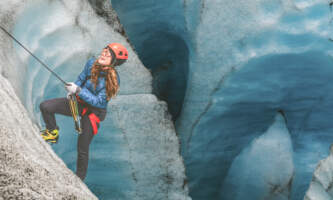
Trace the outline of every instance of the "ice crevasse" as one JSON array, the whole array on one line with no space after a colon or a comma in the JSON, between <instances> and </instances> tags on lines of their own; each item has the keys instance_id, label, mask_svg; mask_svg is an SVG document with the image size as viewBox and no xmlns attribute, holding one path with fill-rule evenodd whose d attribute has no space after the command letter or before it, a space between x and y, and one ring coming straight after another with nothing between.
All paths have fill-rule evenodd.
<instances>
[{"instance_id":1,"label":"ice crevasse","mask_svg":"<svg viewBox=\"0 0 333 200\"><path fill-rule=\"evenodd\" d=\"M217 1L199 0L157 1L111 0L112 5L121 21L119 25L107 0L101 10L114 20L109 21L96 14L97 1L13 1L1 3L1 23L9 29L66 80L71 80L82 68L86 60L112 40L123 42L130 50L130 60L120 69L121 89L118 97L110 103L108 117L91 147L93 149L86 184L97 196L122 199L187 199L187 192L193 200L212 199L242 200L246 198L255 199L332 199L330 190L331 178L321 178L331 173L331 169L322 163L330 163L329 147L333 140L332 108L333 101L331 81L333 77L332 43L333 33L332 15L328 0L297 0ZM1 74L10 81L32 119L37 123L41 123L38 105L44 99L65 95L59 82L22 50L8 39L1 37L1 46L7 49L1 51ZM76 155L76 138L72 132L73 124L67 118L59 117L62 129L61 142L54 149L70 169L74 170ZM133 48L127 43L122 31L123 27Z\"/></svg>"}]
</instances>

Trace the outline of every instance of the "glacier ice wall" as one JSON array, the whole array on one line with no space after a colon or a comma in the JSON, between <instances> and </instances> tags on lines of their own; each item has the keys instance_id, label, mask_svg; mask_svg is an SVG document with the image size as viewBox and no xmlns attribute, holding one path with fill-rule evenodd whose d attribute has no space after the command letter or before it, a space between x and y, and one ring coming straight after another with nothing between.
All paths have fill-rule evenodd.
<instances>
[{"instance_id":1,"label":"glacier ice wall","mask_svg":"<svg viewBox=\"0 0 333 200\"><path fill-rule=\"evenodd\" d=\"M152 84L153 88L153 93L160 99L168 102L168 108L173 117L174 122L178 119L181 111L187 87L187 83L189 67L190 51L187 40L187 32L185 28L185 21L183 13L182 0L168 1L146 1L124 0L121 1L113 0L112 3L126 32L138 55L146 67L151 71L153 78Z\"/></svg>"},{"instance_id":2,"label":"glacier ice wall","mask_svg":"<svg viewBox=\"0 0 333 200\"><path fill-rule=\"evenodd\" d=\"M83 67L88 58L100 53L101 49L109 42L120 42L128 48L130 57L126 63L117 69L121 80L121 87L118 96L109 103L107 119L102 123L98 134L94 139L90 147L90 158L87 178L85 182L96 196L103 199L189 199L183 162L179 152L180 147L171 118L167 111L167 105L152 95L152 79L151 74L142 64L129 44L120 24L116 21L108 21L109 17L101 16L93 5L95 1L36 1L28 0L23 2L15 1L2 1L1 6L1 24L12 33L37 56L47 64L66 81L74 81ZM39 105L43 100L56 97L64 97L66 93L61 83L20 47L1 32L1 60L4 64L0 68L1 73L11 82L28 112L36 124L43 125L39 109ZM52 146L53 150L63 159L69 169L75 171L76 159L76 148L77 136L74 130L72 119L64 116L58 115L57 120L60 127L60 138L57 145ZM113 20L117 19L109 1L104 1L103 6L107 7L105 11Z\"/></svg>"},{"instance_id":3,"label":"glacier ice wall","mask_svg":"<svg viewBox=\"0 0 333 200\"><path fill-rule=\"evenodd\" d=\"M14 89L7 79L0 75L0 143L0 199L77 199L88 200L97 199L80 179L69 170L65 164L39 136L39 131L37 126L33 124L26 110L17 96ZM9 63L4 63L0 57L0 66L5 66Z\"/></svg>"},{"instance_id":4,"label":"glacier ice wall","mask_svg":"<svg viewBox=\"0 0 333 200\"><path fill-rule=\"evenodd\" d=\"M280 109L285 113L287 123L293 146L293 162L294 174L289 195L291 199L301 199L309 185L316 163L327 155L327 148L332 140L332 125L329 120L332 119L332 98L329 82L332 78L332 67L330 33L330 10L326 1L270 1L241 2L225 1L218 2L204 1L188 1L188 10L196 9L198 16L194 22L195 30L191 41L196 48L193 58L190 62L190 71L188 85L196 85L187 90L182 113L178 126L178 130L182 135L182 148L186 163L190 185L191 194L194 199L202 197L226 199L227 194L220 190L228 183L226 177L231 177L233 162L237 162L238 154L246 149L253 139L261 136L273 122L274 117ZM258 165L258 176L271 170ZM193 13L188 11L186 18L193 20ZM197 172L203 169L209 169L198 177ZM246 170L247 166L238 166L239 171ZM278 177L280 173L271 173L272 178ZM260 188L256 188L253 193L260 192ZM256 185L255 180L247 184ZM283 162L285 158L275 157ZM277 193L285 191L276 190Z\"/></svg>"},{"instance_id":5,"label":"glacier ice wall","mask_svg":"<svg viewBox=\"0 0 333 200\"><path fill-rule=\"evenodd\" d=\"M129 37L140 57L153 70L161 65L156 60L168 59L169 54L178 55L172 50L162 58L160 48L169 45L181 38L186 48L179 48L175 51L187 52L187 63L183 62L182 57L176 57L175 61L179 61L178 70L186 73L186 87L176 123L176 128L181 138L182 154L185 160L186 170L189 180L190 194L193 199L230 199L229 193L240 193L238 198L244 197L252 186L253 196L275 193L269 197L276 199L302 199L309 185L317 162L327 156L327 149L332 140L332 99L330 81L332 77L332 16L328 1L298 0L279 0L237 1L225 0L221 1L189 0L168 2L158 1L137 2L128 0L120 1L113 0L112 2ZM275 120L276 113L283 113L288 131L278 137L270 137L274 144L288 140L292 146L285 149L269 148L262 146L252 147L256 139L260 140L265 138ZM276 165L263 165L251 174L243 174L249 163L244 164L243 158L252 155L251 148L256 148L257 157L275 156ZM277 181L272 185L264 181L259 185L253 177L270 176L269 179L276 180L280 178L279 173L267 173L279 167L286 167L288 174L286 181ZM153 37L156 29L161 33L176 35L166 39ZM162 79L170 79L175 74L162 74ZM275 153L282 151L286 156L280 157ZM249 188L242 187L245 179ZM237 172L247 177L238 178ZM153 44L145 43L150 39ZM170 104L175 103L165 98ZM167 90L177 90L171 87Z\"/></svg>"},{"instance_id":6,"label":"glacier ice wall","mask_svg":"<svg viewBox=\"0 0 333 200\"><path fill-rule=\"evenodd\" d=\"M194 187L199 187L202 192L201 184L207 181L222 185L227 184L217 180L223 180L228 175L230 167L239 153L254 139L263 134L273 122L274 117L279 110L285 113L286 122L291 138L293 146L293 152L286 151L285 154L292 154L295 174L291 191L297 200L303 195L311 179L315 164L327 154L327 149L331 142L331 123L332 113L330 109L333 96L329 93L331 86L326 82L332 78L332 59L327 55L315 52L293 55L265 56L251 61L224 81L224 85L212 95L212 104L198 123L197 128L198 133L193 134L189 140L198 142L189 142L189 151L190 157L186 160L191 164L187 167L189 178L195 182ZM209 165L209 170L205 171L200 177L194 173L201 168L207 168ZM310 84L303 80L312 80ZM270 175L272 176L279 175L279 173ZM244 171L248 165L244 165ZM284 159L278 157L275 159Z\"/></svg>"}]
</instances>

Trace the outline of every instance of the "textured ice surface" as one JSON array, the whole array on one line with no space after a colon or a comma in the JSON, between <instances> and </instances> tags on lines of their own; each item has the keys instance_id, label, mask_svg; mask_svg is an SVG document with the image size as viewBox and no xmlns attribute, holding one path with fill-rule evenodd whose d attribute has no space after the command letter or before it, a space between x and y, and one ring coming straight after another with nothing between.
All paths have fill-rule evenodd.
<instances>
[{"instance_id":1,"label":"textured ice surface","mask_svg":"<svg viewBox=\"0 0 333 200\"><path fill-rule=\"evenodd\" d=\"M317 162L327 156L327 149L332 140L332 88L330 84L332 78L332 25L330 8L326 0L276 0L240 1L226 0L220 1L196 0L174 1L167 6L159 7L170 3L159 1L147 1L143 2L114 0L113 2L123 25L140 56L144 55L152 49L156 50L156 45L144 46L144 38L154 33L154 28L176 35L175 38L181 38L188 50L187 86L181 112L176 124L177 131L181 137L182 151L185 161L187 174L189 179L190 193L193 199L229 199L227 192L240 194L232 198L241 198L248 195L247 190L241 188L245 184L254 186L250 192L263 198L273 190L275 192L269 198L280 199L302 199L308 187ZM280 173L269 173L275 170L275 165L258 165L256 170L251 174L242 173L249 166L237 156L251 154L250 149L255 148L259 158L266 155L276 156L276 150L261 146L253 147L254 141L267 137L267 132L274 122L275 117L280 110L285 114L286 124L288 131L284 132L288 137L271 137L273 144L288 140L292 145L292 153L276 159L283 163L290 163L292 158L292 166L287 169L288 175L293 174L292 180L287 178L270 187L267 182L260 184L254 177L269 175L268 180L279 180ZM157 48L179 40L159 40ZM237 172L244 175L243 179L232 179ZM143 62L151 62L151 58L142 56ZM178 14L177 10L184 13L184 17ZM240 186L233 188L231 184ZM177 50L184 51L184 47ZM289 184L287 189L285 183Z\"/></svg>"},{"instance_id":2,"label":"textured ice surface","mask_svg":"<svg viewBox=\"0 0 333 200\"><path fill-rule=\"evenodd\" d=\"M118 69L121 81L120 94L109 103L107 118L101 124L101 128L91 144L88 174L85 182L95 195L102 199L185 199L189 199L183 161L180 155L180 146L171 117L167 111L167 105L152 95L152 78L150 73L142 64L123 35L119 23L108 21L99 13L91 7L94 1L42 1L31 0L22 2L18 1L11 1L7 6L5 1L1 3L1 21L5 26L12 33L35 54L48 65L66 81L74 81L83 68L88 58L100 53L107 43L116 42L124 44L129 50L129 60ZM1 44L6 50L1 49L1 61L9 65L1 65L1 72L6 75L13 85L17 87L17 92L20 96L32 119L39 124L43 124L40 117L39 104L45 99L57 97L64 97L66 93L61 82L52 75L16 44L1 32ZM64 116L58 115L57 119L60 129L60 138L57 145L53 146L54 151L61 157L69 168L75 171L76 165L76 155L77 135L74 130L72 119ZM104 1L103 5L107 6L106 13L114 19L118 18L110 6L110 2Z\"/></svg>"},{"instance_id":3,"label":"textured ice surface","mask_svg":"<svg viewBox=\"0 0 333 200\"><path fill-rule=\"evenodd\" d=\"M333 171L332 166L333 168L333 162L332 158L333 148L331 144L330 151L330 155L326 158L320 161L316 168L309 188L304 199L305 200L326 200L333 199L333 193L332 189L333 181Z\"/></svg>"},{"instance_id":4,"label":"textured ice surface","mask_svg":"<svg viewBox=\"0 0 333 200\"><path fill-rule=\"evenodd\" d=\"M281 193L281 200L288 196L292 199L302 199L310 182L316 163L327 155L327 149L332 140L332 100L330 80L332 80L332 60L331 56L332 44L329 40L331 27L329 23L330 17L329 7L326 1L257 1L249 3L248 1L223 1L219 2L205 1L189 1L188 8L198 10L195 25L195 33L192 42L196 47L194 57L190 62L190 71L188 85L196 85L187 89L183 110L178 125L178 131L182 136L183 153L185 158L190 184L191 195L195 200L201 197L226 199L227 194L219 189L224 185L228 184L226 177L232 177L233 162L237 162L237 155L247 149L252 140L261 136L273 122L274 117L279 109L284 111L293 146L294 175L290 191L276 189L275 193ZM258 165L256 175L249 175L248 184L255 185L256 181L250 177L265 174L275 168ZM242 172L247 169L247 165L241 165L236 168ZM252 190L255 195L263 190L262 186ZM272 179L278 178L280 173L269 173ZM187 12L186 19L193 19L193 12ZM203 174L197 175L200 170L209 168ZM264 194L269 192L270 188L266 187Z\"/></svg>"},{"instance_id":5,"label":"textured ice surface","mask_svg":"<svg viewBox=\"0 0 333 200\"><path fill-rule=\"evenodd\" d=\"M0 75L0 159L0 199L80 199L84 199L88 200L97 199L81 181L81 180L68 169L64 163L39 136L39 131L36 125L30 120L27 112L20 101L11 85L7 79ZM0 66L4 66L3 60L0 58Z\"/></svg>"},{"instance_id":6,"label":"textured ice surface","mask_svg":"<svg viewBox=\"0 0 333 200\"><path fill-rule=\"evenodd\" d=\"M263 134L273 122L274 117L280 109L285 113L287 123L293 146L293 158L295 174L292 187L293 194L303 196L311 179L312 173L317 162L327 154L326 150L332 141L331 136L332 101L331 86L327 82L332 79L332 60L329 56L314 52L309 53L293 55L266 56L250 62L225 80L223 86L213 94L211 104L197 125L197 129L189 139L188 166L187 170L189 179L193 181L191 187L199 189L191 190L200 194L205 190L199 185L210 182L215 185L223 185L224 179L227 175L234 158L254 139ZM196 176L196 171L206 167L210 168L200 176ZM212 192L211 187L207 187L208 192ZM273 177L279 175L272 173ZM244 171L248 166L244 165ZM281 140L277 137L272 139ZM311 83L306 82L311 79Z\"/></svg>"},{"instance_id":7,"label":"textured ice surface","mask_svg":"<svg viewBox=\"0 0 333 200\"><path fill-rule=\"evenodd\" d=\"M292 146L288 129L287 129L284 117L278 112L273 123L261 137L252 141L248 147L244 148L240 154L236 157L231 166L223 185L221 195L224 199L233 200L256 199L265 199L288 200L290 192L294 174L292 154Z\"/></svg>"}]
</instances>

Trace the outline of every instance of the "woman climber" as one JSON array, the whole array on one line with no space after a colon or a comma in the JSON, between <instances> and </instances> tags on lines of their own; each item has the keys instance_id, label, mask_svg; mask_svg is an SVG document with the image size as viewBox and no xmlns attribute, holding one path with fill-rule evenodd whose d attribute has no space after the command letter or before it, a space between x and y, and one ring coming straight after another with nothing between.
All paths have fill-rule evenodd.
<instances>
[{"instance_id":1,"label":"woman climber","mask_svg":"<svg viewBox=\"0 0 333 200\"><path fill-rule=\"evenodd\" d=\"M84 180L87 172L89 155L89 146L99 127L99 122L105 120L108 101L117 94L120 82L118 74L114 67L123 64L128 58L128 52L126 48L120 44L116 43L112 43L103 49L98 59L92 58L88 60L83 70L80 74L75 82L71 82L65 87L68 92L67 94L67 98L57 98L44 101L39 105L46 128L41 135L46 142L57 143L59 136L59 128L56 123L55 114L60 114L68 116L71 116L71 112L69 102L70 95L76 95L78 106L78 111L81 117L81 123L82 133L79 135L77 145L77 165L76 172L77 176Z\"/></svg>"}]
</instances>

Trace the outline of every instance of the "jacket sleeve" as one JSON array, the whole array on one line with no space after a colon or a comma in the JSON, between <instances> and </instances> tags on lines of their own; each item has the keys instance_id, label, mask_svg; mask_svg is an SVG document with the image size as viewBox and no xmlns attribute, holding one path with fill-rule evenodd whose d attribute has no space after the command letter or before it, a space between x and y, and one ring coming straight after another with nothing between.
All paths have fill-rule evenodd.
<instances>
[{"instance_id":1,"label":"jacket sleeve","mask_svg":"<svg viewBox=\"0 0 333 200\"><path fill-rule=\"evenodd\" d=\"M93 64L94 60L92 57L91 59L89 59L85 65L84 69L83 70L79 75L77 79L74 83L79 86L82 87L82 85L86 80L87 77L89 73L89 71L88 71L90 66Z\"/></svg>"},{"instance_id":2,"label":"jacket sleeve","mask_svg":"<svg viewBox=\"0 0 333 200\"><path fill-rule=\"evenodd\" d=\"M100 90L97 95L93 94L90 90L84 87L85 88L82 88L78 94L79 97L87 103L93 106L98 107L103 107L107 102L106 88L105 87Z\"/></svg>"}]
</instances>

